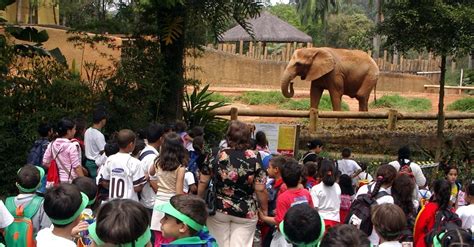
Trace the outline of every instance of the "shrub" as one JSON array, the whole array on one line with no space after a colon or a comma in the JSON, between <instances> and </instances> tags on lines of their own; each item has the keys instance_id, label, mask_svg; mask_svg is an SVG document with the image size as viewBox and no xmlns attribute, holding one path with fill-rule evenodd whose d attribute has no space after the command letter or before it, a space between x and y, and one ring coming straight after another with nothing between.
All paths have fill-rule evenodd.
<instances>
[{"instance_id":1,"label":"shrub","mask_svg":"<svg viewBox=\"0 0 474 247\"><path fill-rule=\"evenodd\" d=\"M282 108L292 110L306 110L310 109L310 100L308 99L305 99L301 100L291 100L287 102L282 105ZM332 104L330 98L331 97L327 95L323 95L320 101L319 106L319 110L326 111L331 111L332 109ZM343 111L349 111L349 107L347 103L343 102L342 101L341 107Z\"/></svg>"},{"instance_id":2,"label":"shrub","mask_svg":"<svg viewBox=\"0 0 474 247\"><path fill-rule=\"evenodd\" d=\"M231 103L233 100L233 98L228 96L225 96L219 93L215 92L213 92L209 97L208 99L212 102L218 102L227 103Z\"/></svg>"},{"instance_id":3,"label":"shrub","mask_svg":"<svg viewBox=\"0 0 474 247\"><path fill-rule=\"evenodd\" d=\"M474 97L468 97L460 99L459 99L450 104L447 109L449 110L456 111L474 112Z\"/></svg>"},{"instance_id":4,"label":"shrub","mask_svg":"<svg viewBox=\"0 0 474 247\"><path fill-rule=\"evenodd\" d=\"M396 109L401 111L418 112L427 111L431 110L431 104L430 100L423 98L409 98L403 97L397 94L393 95L385 95L370 104L370 107L377 108L391 108Z\"/></svg>"},{"instance_id":5,"label":"shrub","mask_svg":"<svg viewBox=\"0 0 474 247\"><path fill-rule=\"evenodd\" d=\"M280 91L261 92L257 92L251 91L253 92L247 92L243 94L240 98L240 100L247 104L252 105L274 104L281 104L286 102L290 100L286 98L285 98Z\"/></svg>"}]
</instances>

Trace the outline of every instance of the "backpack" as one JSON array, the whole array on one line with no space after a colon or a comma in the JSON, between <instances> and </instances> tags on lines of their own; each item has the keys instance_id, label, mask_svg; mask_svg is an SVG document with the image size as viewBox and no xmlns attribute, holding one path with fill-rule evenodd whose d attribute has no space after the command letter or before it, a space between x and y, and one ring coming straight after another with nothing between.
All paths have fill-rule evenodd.
<instances>
[{"instance_id":1,"label":"backpack","mask_svg":"<svg viewBox=\"0 0 474 247\"><path fill-rule=\"evenodd\" d=\"M425 239L427 246L431 246L433 243L435 237L438 237L438 235L444 232L451 230L457 229L462 227L462 222L458 215L454 213L448 209L442 210L441 209L436 212L435 217L435 223L433 228L426 234Z\"/></svg>"},{"instance_id":2,"label":"backpack","mask_svg":"<svg viewBox=\"0 0 474 247\"><path fill-rule=\"evenodd\" d=\"M349 224L353 225L364 232L369 236L371 235L373 227L371 220L371 207L377 204L376 200L384 196L389 195L386 191L380 191L374 195L371 194L373 184L368 186L368 193L360 195L352 202L349 212L345 220L345 224Z\"/></svg>"},{"instance_id":3,"label":"backpack","mask_svg":"<svg viewBox=\"0 0 474 247\"><path fill-rule=\"evenodd\" d=\"M397 162L399 162L400 166L398 173L400 174L404 174L409 176L410 177L414 180L415 179L414 175L410 166L411 162L409 159L408 162L405 162L405 159L401 159Z\"/></svg>"},{"instance_id":4,"label":"backpack","mask_svg":"<svg viewBox=\"0 0 474 247\"><path fill-rule=\"evenodd\" d=\"M14 220L12 224L5 228L5 239L7 247L35 247L36 245L35 235L33 231L32 217L36 214L40 207L43 201L43 198L35 195L27 206L25 207L21 205L17 207L14 201L14 197L8 197L6 200L5 205L9 212L14 216Z\"/></svg>"},{"instance_id":5,"label":"backpack","mask_svg":"<svg viewBox=\"0 0 474 247\"><path fill-rule=\"evenodd\" d=\"M424 194L420 191L419 192L419 193L421 197L420 201L419 199L419 205L420 203L419 207L422 208L428 203L430 198L427 197L427 196L429 192L429 190L426 190Z\"/></svg>"},{"instance_id":6,"label":"backpack","mask_svg":"<svg viewBox=\"0 0 474 247\"><path fill-rule=\"evenodd\" d=\"M194 243L182 244L162 243L161 246L164 247L218 247L217 242L215 238L210 235L206 227L197 234L200 239L201 239L201 243Z\"/></svg>"},{"instance_id":7,"label":"backpack","mask_svg":"<svg viewBox=\"0 0 474 247\"><path fill-rule=\"evenodd\" d=\"M27 164L29 164L38 166L43 167L42 162L43 157L46 149L50 141L43 139L40 140L36 140L30 150L28 154L27 160Z\"/></svg>"},{"instance_id":8,"label":"backpack","mask_svg":"<svg viewBox=\"0 0 474 247\"><path fill-rule=\"evenodd\" d=\"M48 172L46 178L46 188L50 188L56 186L60 184L60 180L59 171L57 164L56 158L57 158L62 149L63 148L60 149L56 155L55 157L53 151L53 147L51 144L51 152L53 156L53 158L50 162L50 167L49 165Z\"/></svg>"}]
</instances>

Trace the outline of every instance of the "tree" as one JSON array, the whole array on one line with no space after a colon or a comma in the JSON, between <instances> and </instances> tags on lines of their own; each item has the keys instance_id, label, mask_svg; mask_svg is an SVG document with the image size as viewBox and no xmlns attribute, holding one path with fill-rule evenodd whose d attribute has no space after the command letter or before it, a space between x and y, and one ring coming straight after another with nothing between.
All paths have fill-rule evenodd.
<instances>
[{"instance_id":1,"label":"tree","mask_svg":"<svg viewBox=\"0 0 474 247\"><path fill-rule=\"evenodd\" d=\"M379 33L387 36L387 44L402 52L406 52L410 49L414 49L420 51L427 50L441 56L441 68L438 113L437 135L440 145L438 152L440 154L442 141L444 136L443 132L444 128L444 91L446 68L446 57L449 55L455 55L460 54L474 50L474 5L474 1L464 0L427 0L423 1L411 0L400 0L388 3L385 7L386 18L379 26Z\"/></svg>"},{"instance_id":2,"label":"tree","mask_svg":"<svg viewBox=\"0 0 474 247\"><path fill-rule=\"evenodd\" d=\"M370 20L363 14L354 14L350 15L344 14L338 14L336 15L331 15L328 20L328 26L327 35L328 45L333 47L358 49L367 50L371 48L370 44L371 32L374 27L374 23Z\"/></svg>"}]
</instances>

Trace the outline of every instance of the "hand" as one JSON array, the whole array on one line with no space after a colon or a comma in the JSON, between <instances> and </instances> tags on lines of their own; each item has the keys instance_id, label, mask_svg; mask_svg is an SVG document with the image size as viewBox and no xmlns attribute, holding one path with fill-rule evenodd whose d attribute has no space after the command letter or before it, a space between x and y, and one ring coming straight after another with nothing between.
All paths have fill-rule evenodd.
<instances>
[{"instance_id":1,"label":"hand","mask_svg":"<svg viewBox=\"0 0 474 247\"><path fill-rule=\"evenodd\" d=\"M262 209L258 209L258 215L260 219L262 219L267 216L267 212L263 211Z\"/></svg>"},{"instance_id":2,"label":"hand","mask_svg":"<svg viewBox=\"0 0 474 247\"><path fill-rule=\"evenodd\" d=\"M86 221L81 221L79 224L74 227L71 231L71 236L76 237L80 237L79 233L88 229L89 223Z\"/></svg>"}]
</instances>

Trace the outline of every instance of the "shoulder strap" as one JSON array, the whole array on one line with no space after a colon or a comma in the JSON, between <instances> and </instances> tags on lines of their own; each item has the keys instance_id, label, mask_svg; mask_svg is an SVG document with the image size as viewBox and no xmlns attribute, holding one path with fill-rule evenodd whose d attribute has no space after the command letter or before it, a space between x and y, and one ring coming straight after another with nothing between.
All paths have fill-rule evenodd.
<instances>
[{"instance_id":1,"label":"shoulder strap","mask_svg":"<svg viewBox=\"0 0 474 247\"><path fill-rule=\"evenodd\" d=\"M365 171L366 174L365 179L366 180L368 180L368 173L369 172Z\"/></svg>"},{"instance_id":2,"label":"shoulder strap","mask_svg":"<svg viewBox=\"0 0 474 247\"><path fill-rule=\"evenodd\" d=\"M151 150L149 150L144 152L139 156L139 160L141 161L147 156L150 154L154 154L155 153Z\"/></svg>"},{"instance_id":3,"label":"shoulder strap","mask_svg":"<svg viewBox=\"0 0 474 247\"><path fill-rule=\"evenodd\" d=\"M42 197L38 196L35 195L27 206L25 207L24 212L24 216L31 219L37 212L39 209L44 199Z\"/></svg>"},{"instance_id":4,"label":"shoulder strap","mask_svg":"<svg viewBox=\"0 0 474 247\"><path fill-rule=\"evenodd\" d=\"M10 197L6 198L5 202L5 206L12 216L16 216L16 206L14 202L14 198L16 197Z\"/></svg>"}]
</instances>

